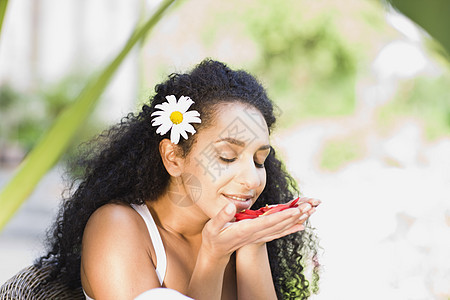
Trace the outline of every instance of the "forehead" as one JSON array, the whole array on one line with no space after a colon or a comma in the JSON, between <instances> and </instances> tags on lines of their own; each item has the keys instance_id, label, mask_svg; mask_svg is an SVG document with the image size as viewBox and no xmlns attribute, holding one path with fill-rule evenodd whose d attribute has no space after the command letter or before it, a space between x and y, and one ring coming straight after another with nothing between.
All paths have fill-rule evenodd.
<instances>
[{"instance_id":1,"label":"forehead","mask_svg":"<svg viewBox=\"0 0 450 300\"><path fill-rule=\"evenodd\" d=\"M230 138L244 142L247 146L254 143L257 144L269 144L269 136L267 124L259 110L253 107L236 102L237 103L231 103L221 104L216 107L215 117L210 128L206 129L204 133L204 137L211 142L213 142L219 139Z\"/></svg>"}]
</instances>

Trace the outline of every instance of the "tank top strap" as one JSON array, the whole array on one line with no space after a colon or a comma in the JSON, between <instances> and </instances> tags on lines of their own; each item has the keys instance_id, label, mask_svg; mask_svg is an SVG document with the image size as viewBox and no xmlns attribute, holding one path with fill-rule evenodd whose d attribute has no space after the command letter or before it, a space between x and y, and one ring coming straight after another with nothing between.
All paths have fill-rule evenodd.
<instances>
[{"instance_id":1,"label":"tank top strap","mask_svg":"<svg viewBox=\"0 0 450 300\"><path fill-rule=\"evenodd\" d=\"M167 265L167 260L165 251L163 243L160 234L152 216L147 206L144 204L141 205L131 204L132 208L136 210L141 216L144 220L150 235L156 255L157 264L156 269L156 273L161 285L162 285L165 277Z\"/></svg>"}]
</instances>

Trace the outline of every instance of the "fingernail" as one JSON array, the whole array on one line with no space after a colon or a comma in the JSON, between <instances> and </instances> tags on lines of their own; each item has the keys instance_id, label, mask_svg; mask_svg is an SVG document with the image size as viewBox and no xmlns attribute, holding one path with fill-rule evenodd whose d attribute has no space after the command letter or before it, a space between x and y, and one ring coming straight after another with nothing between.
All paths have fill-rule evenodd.
<instances>
[{"instance_id":1,"label":"fingernail","mask_svg":"<svg viewBox=\"0 0 450 300\"><path fill-rule=\"evenodd\" d=\"M230 204L232 203L228 204L226 208L225 207L225 212L228 214L232 214L234 211L234 204Z\"/></svg>"},{"instance_id":2,"label":"fingernail","mask_svg":"<svg viewBox=\"0 0 450 300\"><path fill-rule=\"evenodd\" d=\"M312 206L308 203L301 209L303 213L311 209Z\"/></svg>"},{"instance_id":3,"label":"fingernail","mask_svg":"<svg viewBox=\"0 0 450 300\"><path fill-rule=\"evenodd\" d=\"M299 219L300 220L304 220L308 218L309 216L307 214L303 214Z\"/></svg>"}]
</instances>

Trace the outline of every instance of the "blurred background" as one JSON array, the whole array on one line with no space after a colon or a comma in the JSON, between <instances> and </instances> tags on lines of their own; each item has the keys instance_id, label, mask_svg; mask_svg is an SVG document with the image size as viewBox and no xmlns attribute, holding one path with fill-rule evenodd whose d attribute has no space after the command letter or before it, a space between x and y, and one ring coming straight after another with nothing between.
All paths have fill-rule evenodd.
<instances>
[{"instance_id":1,"label":"blurred background","mask_svg":"<svg viewBox=\"0 0 450 300\"><path fill-rule=\"evenodd\" d=\"M185 71L207 57L223 61L232 67L249 70L259 78L276 104L280 119L271 141L298 182L303 194L321 199L323 203L311 220L320 238L322 270L320 292L311 299L450 299L450 73L448 53L421 28L386 3L373 0L285 0L219 1L192 0L177 2L154 28L153 32L130 53L103 94L94 112L78 133L62 160L41 181L33 193L0 233L0 284L43 254L43 237L56 212L64 187L64 164L75 153L78 144L90 138L132 111L137 111L153 92L155 85L171 73ZM116 55L128 38L137 22L147 16L159 3L141 0L36 0L32 1L16 0L8 4L0 39L0 189L7 183L23 158L36 144L65 106L70 105L90 79Z\"/></svg>"}]
</instances>

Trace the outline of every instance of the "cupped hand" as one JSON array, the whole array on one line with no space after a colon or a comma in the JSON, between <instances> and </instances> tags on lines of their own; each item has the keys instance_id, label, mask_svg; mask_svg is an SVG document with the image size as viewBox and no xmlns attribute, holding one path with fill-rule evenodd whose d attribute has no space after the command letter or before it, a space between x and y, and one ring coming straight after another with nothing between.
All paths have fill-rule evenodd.
<instances>
[{"instance_id":1,"label":"cupped hand","mask_svg":"<svg viewBox=\"0 0 450 300\"><path fill-rule=\"evenodd\" d=\"M211 256L218 259L227 258L236 250L246 245L253 244L262 244L287 235L304 229L304 223L311 214L315 212L315 207L320 204L320 200L312 198L303 197L298 200L302 203L297 207L290 208L282 211L252 219L244 220L229 224L234 218L236 211L235 206L231 203L226 206L214 217L206 223L202 233L202 249Z\"/></svg>"},{"instance_id":2,"label":"cupped hand","mask_svg":"<svg viewBox=\"0 0 450 300\"><path fill-rule=\"evenodd\" d=\"M301 223L302 224L316 211L316 207L320 205L321 201L321 200L315 198L305 197L300 197L299 201L297 203L299 208L303 215L299 218L302 220ZM293 200L288 203L295 201Z\"/></svg>"}]
</instances>

